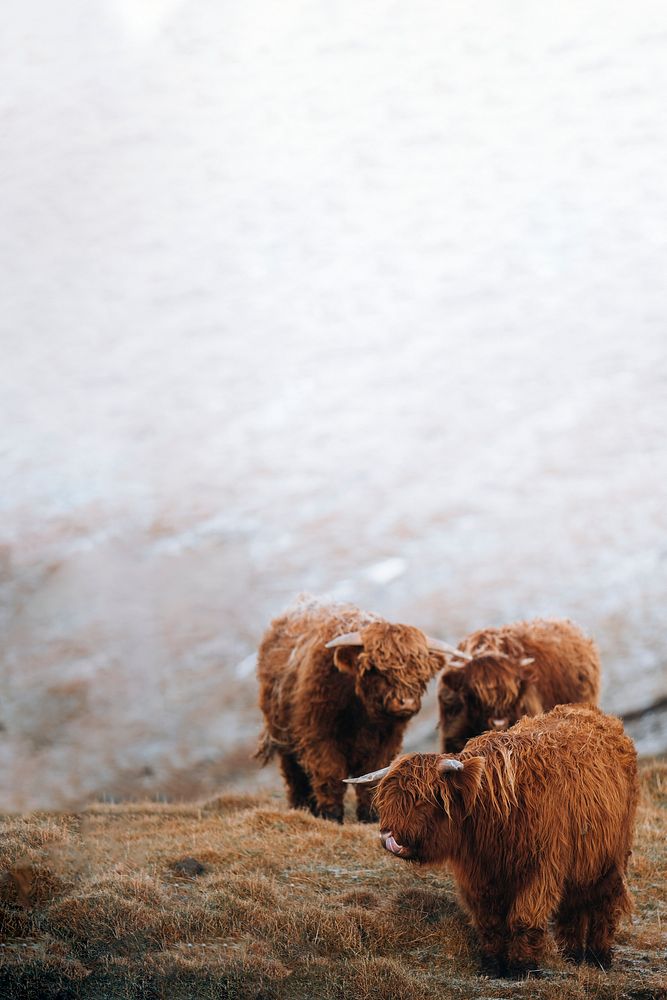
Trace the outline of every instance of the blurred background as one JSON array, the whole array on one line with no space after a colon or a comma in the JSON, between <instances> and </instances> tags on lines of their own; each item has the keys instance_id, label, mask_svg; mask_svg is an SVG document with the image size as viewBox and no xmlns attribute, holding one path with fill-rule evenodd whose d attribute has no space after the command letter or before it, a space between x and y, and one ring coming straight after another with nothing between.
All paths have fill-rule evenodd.
<instances>
[{"instance_id":1,"label":"blurred background","mask_svg":"<svg viewBox=\"0 0 667 1000\"><path fill-rule=\"evenodd\" d=\"M27 0L4 10L0 49L1 516L0 523L1 692L0 703L0 804L9 809L71 806L94 798L189 797L278 779L249 760L260 726L252 654L269 619L302 590L343 599L455 642L473 628L539 615L571 617L599 640L604 666L603 706L624 714L642 753L667 750L667 280L667 18L662 2L438 2L230 0ZM410 729L410 747L436 749L433 697Z\"/></svg>"}]
</instances>

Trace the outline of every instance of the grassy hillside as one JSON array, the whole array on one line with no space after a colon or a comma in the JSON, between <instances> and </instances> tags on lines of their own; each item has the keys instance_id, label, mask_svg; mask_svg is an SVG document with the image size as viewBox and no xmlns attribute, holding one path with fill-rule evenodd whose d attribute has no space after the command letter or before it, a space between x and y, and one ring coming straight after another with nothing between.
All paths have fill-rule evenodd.
<instances>
[{"instance_id":1,"label":"grassy hillside","mask_svg":"<svg viewBox=\"0 0 667 1000\"><path fill-rule=\"evenodd\" d=\"M226 998L293 1000L314 997L354 1000L422 1000L425 996L473 998L634 998L640 1000L667 998L665 974L665 872L667 821L667 763L647 761L642 765L642 800L630 880L637 911L622 927L614 970L573 969L551 953L544 978L515 983L478 977L474 938L459 907L449 875L400 863L380 849L376 830L350 821L343 828L287 809L280 792L262 797L222 796L199 806L159 804L98 805L76 814L35 814L3 818L0 851L0 993L1 997L60 1000Z\"/></svg>"}]
</instances>

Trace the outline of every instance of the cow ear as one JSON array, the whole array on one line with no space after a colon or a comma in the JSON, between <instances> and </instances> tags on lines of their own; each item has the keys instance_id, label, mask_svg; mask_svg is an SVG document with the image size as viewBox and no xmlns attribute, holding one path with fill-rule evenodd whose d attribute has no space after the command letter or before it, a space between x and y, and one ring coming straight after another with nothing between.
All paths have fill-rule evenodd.
<instances>
[{"instance_id":1,"label":"cow ear","mask_svg":"<svg viewBox=\"0 0 667 1000\"><path fill-rule=\"evenodd\" d=\"M442 685L447 687L453 691L458 691L462 688L464 680L464 671L461 669L445 670L441 676L441 681Z\"/></svg>"},{"instance_id":2,"label":"cow ear","mask_svg":"<svg viewBox=\"0 0 667 1000\"><path fill-rule=\"evenodd\" d=\"M435 676L446 664L446 659L444 653L438 651L430 650L428 656L431 672L431 677Z\"/></svg>"},{"instance_id":3,"label":"cow ear","mask_svg":"<svg viewBox=\"0 0 667 1000\"><path fill-rule=\"evenodd\" d=\"M480 790L482 776L485 766L485 757L477 756L463 761L463 768L457 771L447 772L444 780L448 781L448 786L454 793L459 795L463 803L465 817L471 813Z\"/></svg>"},{"instance_id":4,"label":"cow ear","mask_svg":"<svg viewBox=\"0 0 667 1000\"><path fill-rule=\"evenodd\" d=\"M363 651L363 647L359 646L341 646L334 649L334 654L333 658L335 666L343 673L353 674L357 674L359 654Z\"/></svg>"},{"instance_id":5,"label":"cow ear","mask_svg":"<svg viewBox=\"0 0 667 1000\"><path fill-rule=\"evenodd\" d=\"M520 676L525 686L535 683L538 679L539 672L534 658L526 657L519 661L519 670Z\"/></svg>"}]
</instances>

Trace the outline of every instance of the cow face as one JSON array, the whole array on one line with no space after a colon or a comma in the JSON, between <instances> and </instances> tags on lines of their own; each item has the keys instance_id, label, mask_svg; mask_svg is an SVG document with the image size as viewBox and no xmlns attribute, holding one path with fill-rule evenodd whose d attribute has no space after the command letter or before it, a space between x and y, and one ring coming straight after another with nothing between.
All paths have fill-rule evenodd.
<instances>
[{"instance_id":1,"label":"cow face","mask_svg":"<svg viewBox=\"0 0 667 1000\"><path fill-rule=\"evenodd\" d=\"M536 677L533 662L499 656L482 656L474 659L463 668L443 671L439 680L438 694L443 742L442 748L455 753L461 751L468 740L488 730L505 731L523 716L538 714L542 709L534 684Z\"/></svg>"},{"instance_id":2,"label":"cow face","mask_svg":"<svg viewBox=\"0 0 667 1000\"><path fill-rule=\"evenodd\" d=\"M443 654L429 650L426 637L419 629L409 626L376 622L367 626L360 634L363 641L362 646L343 646L334 651L334 662L338 669L354 677L355 692L372 719L388 718L408 719L419 711L422 697L429 681L443 665Z\"/></svg>"},{"instance_id":3,"label":"cow face","mask_svg":"<svg viewBox=\"0 0 667 1000\"><path fill-rule=\"evenodd\" d=\"M441 862L455 853L462 823L472 811L480 788L485 759L477 756L464 761L442 755L430 754L412 754L400 758L392 765L375 792L374 805L379 815L382 843L385 849L401 859L427 863Z\"/></svg>"}]
</instances>

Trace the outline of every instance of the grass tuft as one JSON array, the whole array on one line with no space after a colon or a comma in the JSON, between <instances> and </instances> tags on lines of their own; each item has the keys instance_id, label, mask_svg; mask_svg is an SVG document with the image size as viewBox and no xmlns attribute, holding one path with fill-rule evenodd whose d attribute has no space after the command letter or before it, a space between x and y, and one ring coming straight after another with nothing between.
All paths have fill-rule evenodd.
<instances>
[{"instance_id":1,"label":"grass tuft","mask_svg":"<svg viewBox=\"0 0 667 1000\"><path fill-rule=\"evenodd\" d=\"M552 948L543 978L517 983L490 980L478 975L476 941L458 904L452 880L446 872L399 863L380 848L376 829L349 821L342 827L289 810L278 796L220 796L200 806L157 803L96 806L77 814L0 817L0 995L17 1000L185 1000L193 997L238 1000L344 1000L421 1000L428 995L472 1000L667 1000L660 962L665 950L665 834L667 830L667 763L649 760L642 765L642 795L630 881L636 909L619 934L616 962L611 972L567 966Z\"/></svg>"}]
</instances>

